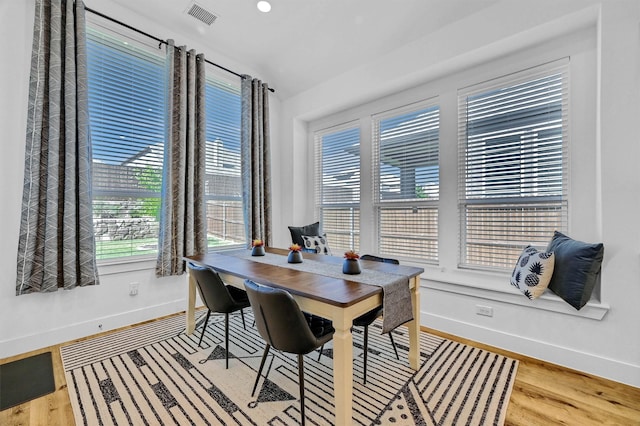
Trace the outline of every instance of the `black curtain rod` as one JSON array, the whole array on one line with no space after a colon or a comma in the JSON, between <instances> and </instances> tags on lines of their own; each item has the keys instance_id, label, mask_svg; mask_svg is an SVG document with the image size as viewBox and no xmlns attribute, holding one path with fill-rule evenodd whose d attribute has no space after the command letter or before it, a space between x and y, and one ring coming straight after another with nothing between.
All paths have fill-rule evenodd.
<instances>
[{"instance_id":1,"label":"black curtain rod","mask_svg":"<svg viewBox=\"0 0 640 426\"><path fill-rule=\"evenodd\" d=\"M102 13L92 9L85 6L85 10L89 12L99 16L105 19L115 23L128 29L143 35L156 41L160 44L168 44L167 41L159 38L129 25L123 22L108 16ZM244 76L223 66L210 61L205 58L205 62L210 64L227 72L237 76L242 79ZM274 92L276 91L272 88L268 88L269 91Z\"/></svg>"}]
</instances>

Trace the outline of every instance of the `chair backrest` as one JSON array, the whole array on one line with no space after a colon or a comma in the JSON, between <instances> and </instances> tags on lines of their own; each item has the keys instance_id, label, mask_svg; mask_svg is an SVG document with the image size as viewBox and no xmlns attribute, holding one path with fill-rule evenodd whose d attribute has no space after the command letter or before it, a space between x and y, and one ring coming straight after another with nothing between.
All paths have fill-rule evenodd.
<instances>
[{"instance_id":1,"label":"chair backrest","mask_svg":"<svg viewBox=\"0 0 640 426\"><path fill-rule=\"evenodd\" d=\"M317 348L317 340L311 330L305 317L297 303L287 291L258 284L250 280L245 280L245 289L249 298L254 315L258 331L264 340L277 350L297 354L306 354Z\"/></svg>"},{"instance_id":2,"label":"chair backrest","mask_svg":"<svg viewBox=\"0 0 640 426\"><path fill-rule=\"evenodd\" d=\"M373 255L366 254L359 257L363 260L366 260L375 261L393 264L399 265L399 261L397 259L389 258L385 258Z\"/></svg>"},{"instance_id":3,"label":"chair backrest","mask_svg":"<svg viewBox=\"0 0 640 426\"><path fill-rule=\"evenodd\" d=\"M198 290L203 301L210 311L222 313L229 313L235 311L235 302L224 283L216 271L209 268L199 266L189 263L188 266L190 274L195 278Z\"/></svg>"}]
</instances>

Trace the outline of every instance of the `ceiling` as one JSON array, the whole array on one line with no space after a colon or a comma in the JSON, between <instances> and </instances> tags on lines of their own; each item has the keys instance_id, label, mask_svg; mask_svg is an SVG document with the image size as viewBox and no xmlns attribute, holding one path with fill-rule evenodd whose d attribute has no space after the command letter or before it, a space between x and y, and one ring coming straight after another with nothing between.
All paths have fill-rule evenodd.
<instances>
[{"instance_id":1,"label":"ceiling","mask_svg":"<svg viewBox=\"0 0 640 426\"><path fill-rule=\"evenodd\" d=\"M260 75L254 75L275 88L280 99L285 99L352 69L356 68L411 42L493 4L499 0L315 0L271 0L272 10L267 14L257 11L256 0L195 0L199 6L217 15L215 22L209 26L186 13L194 0L112 0L123 8L146 17L190 40L194 40L241 64L247 64ZM207 59L232 68L208 54ZM188 43L176 37L176 44ZM135 26L124 17L116 18ZM168 39L169 35L153 34ZM249 70L233 70L243 74Z\"/></svg>"}]
</instances>

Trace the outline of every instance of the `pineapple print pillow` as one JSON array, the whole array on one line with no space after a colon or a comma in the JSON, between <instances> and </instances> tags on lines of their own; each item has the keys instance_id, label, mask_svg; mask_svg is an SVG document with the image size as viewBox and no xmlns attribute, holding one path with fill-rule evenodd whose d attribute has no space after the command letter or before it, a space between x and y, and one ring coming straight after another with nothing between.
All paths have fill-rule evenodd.
<instances>
[{"instance_id":1,"label":"pineapple print pillow","mask_svg":"<svg viewBox=\"0 0 640 426\"><path fill-rule=\"evenodd\" d=\"M526 296L530 299L538 298L547 288L551 279L553 273L555 257L553 252L539 252L535 247L527 246L520 256L511 276L511 285L515 286Z\"/></svg>"}]
</instances>

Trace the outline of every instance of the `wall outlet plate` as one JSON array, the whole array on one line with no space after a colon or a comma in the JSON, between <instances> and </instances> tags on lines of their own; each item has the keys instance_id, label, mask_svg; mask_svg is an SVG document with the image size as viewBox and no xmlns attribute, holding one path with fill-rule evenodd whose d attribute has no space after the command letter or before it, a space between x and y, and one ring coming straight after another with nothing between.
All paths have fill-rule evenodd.
<instances>
[{"instance_id":1,"label":"wall outlet plate","mask_svg":"<svg viewBox=\"0 0 640 426\"><path fill-rule=\"evenodd\" d=\"M476 314L478 315L492 317L493 315L493 308L488 306L482 305L476 305Z\"/></svg>"},{"instance_id":2,"label":"wall outlet plate","mask_svg":"<svg viewBox=\"0 0 640 426\"><path fill-rule=\"evenodd\" d=\"M137 282L131 282L129 285L129 294L130 296L134 296L138 294L139 283Z\"/></svg>"}]
</instances>

